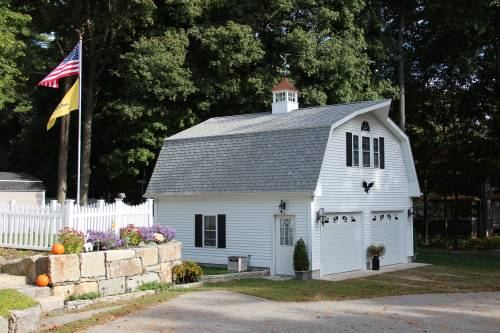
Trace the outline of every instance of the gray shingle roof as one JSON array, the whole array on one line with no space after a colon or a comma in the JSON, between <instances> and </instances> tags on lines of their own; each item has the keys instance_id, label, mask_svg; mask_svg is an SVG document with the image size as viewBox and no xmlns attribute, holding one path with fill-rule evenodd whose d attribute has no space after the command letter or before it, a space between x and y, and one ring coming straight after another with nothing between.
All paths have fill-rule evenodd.
<instances>
[{"instance_id":1,"label":"gray shingle roof","mask_svg":"<svg viewBox=\"0 0 500 333\"><path fill-rule=\"evenodd\" d=\"M381 100L301 109L283 114L263 113L212 118L166 139L160 153L157 163L146 192L147 196L189 193L201 193L226 192L230 193L263 192L313 192L316 186L331 126L342 119L359 110L381 103Z\"/></svg>"},{"instance_id":2,"label":"gray shingle roof","mask_svg":"<svg viewBox=\"0 0 500 333\"><path fill-rule=\"evenodd\" d=\"M0 172L0 191L44 191L45 189L42 181L36 178L25 173L4 172Z\"/></svg>"}]
</instances>

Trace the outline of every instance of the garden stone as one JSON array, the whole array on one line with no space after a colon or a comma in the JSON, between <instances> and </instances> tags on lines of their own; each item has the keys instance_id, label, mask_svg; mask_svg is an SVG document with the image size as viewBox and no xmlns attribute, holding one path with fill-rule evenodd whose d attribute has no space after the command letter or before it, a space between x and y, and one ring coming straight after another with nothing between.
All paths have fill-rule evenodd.
<instances>
[{"instance_id":1,"label":"garden stone","mask_svg":"<svg viewBox=\"0 0 500 333\"><path fill-rule=\"evenodd\" d=\"M181 259L181 246L180 242L174 241L173 241L166 244L163 244L158 247L159 251L160 262L166 262Z\"/></svg>"},{"instance_id":2,"label":"garden stone","mask_svg":"<svg viewBox=\"0 0 500 333\"><path fill-rule=\"evenodd\" d=\"M28 333L37 332L40 327L40 318L41 312L39 306L38 306L23 310L12 310L9 322L9 332L16 333Z\"/></svg>"},{"instance_id":3,"label":"garden stone","mask_svg":"<svg viewBox=\"0 0 500 333\"><path fill-rule=\"evenodd\" d=\"M162 263L160 266L160 271L159 275L161 282L170 283L172 283L172 271L173 265L170 263Z\"/></svg>"},{"instance_id":4,"label":"garden stone","mask_svg":"<svg viewBox=\"0 0 500 333\"><path fill-rule=\"evenodd\" d=\"M99 286L99 290L102 295L105 296L120 294L125 292L125 278L116 278L114 279L106 280L102 280L98 282Z\"/></svg>"},{"instance_id":5,"label":"garden stone","mask_svg":"<svg viewBox=\"0 0 500 333\"><path fill-rule=\"evenodd\" d=\"M114 261L109 264L109 278L121 277L137 275L143 273L143 270L140 258L132 258L130 259L122 260L118 261Z\"/></svg>"},{"instance_id":6,"label":"garden stone","mask_svg":"<svg viewBox=\"0 0 500 333\"><path fill-rule=\"evenodd\" d=\"M0 333L8 333L9 325L9 324L8 320L3 317L0 316Z\"/></svg>"},{"instance_id":7,"label":"garden stone","mask_svg":"<svg viewBox=\"0 0 500 333\"><path fill-rule=\"evenodd\" d=\"M70 285L54 286L52 289L52 295L55 297L59 297L66 298L74 294L75 292L75 285L72 284Z\"/></svg>"},{"instance_id":8,"label":"garden stone","mask_svg":"<svg viewBox=\"0 0 500 333\"><path fill-rule=\"evenodd\" d=\"M51 282L54 284L60 283L68 281L78 281L80 278L80 265L79 258L77 254L70 254L68 255L49 255L49 274L51 278Z\"/></svg>"},{"instance_id":9,"label":"garden stone","mask_svg":"<svg viewBox=\"0 0 500 333\"><path fill-rule=\"evenodd\" d=\"M126 249L128 250L111 250L105 251L106 255L106 262L110 262L120 260L127 259L135 257L135 252L134 250L130 250Z\"/></svg>"},{"instance_id":10,"label":"garden stone","mask_svg":"<svg viewBox=\"0 0 500 333\"><path fill-rule=\"evenodd\" d=\"M76 285L75 284L74 293L75 295L79 295L89 293L95 293L99 292L98 282L84 282Z\"/></svg>"},{"instance_id":11,"label":"garden stone","mask_svg":"<svg viewBox=\"0 0 500 333\"><path fill-rule=\"evenodd\" d=\"M143 266L150 266L158 264L158 248L156 247L150 247L146 248L139 248L134 251L136 251L136 255L137 257L141 257Z\"/></svg>"},{"instance_id":12,"label":"garden stone","mask_svg":"<svg viewBox=\"0 0 500 333\"><path fill-rule=\"evenodd\" d=\"M104 252L92 252L88 253L83 253L79 254L81 265L81 277L92 277L105 276L106 274L105 266L104 261L105 257Z\"/></svg>"},{"instance_id":13,"label":"garden stone","mask_svg":"<svg viewBox=\"0 0 500 333\"><path fill-rule=\"evenodd\" d=\"M161 268L161 265L159 264L151 266L146 266L145 269L146 272L158 272L156 273L160 272Z\"/></svg>"},{"instance_id":14,"label":"garden stone","mask_svg":"<svg viewBox=\"0 0 500 333\"><path fill-rule=\"evenodd\" d=\"M160 280L158 273L151 272L146 274L141 275L127 278L126 283L127 281L126 290L128 292L135 291L140 286L145 283L152 282L159 282Z\"/></svg>"}]
</instances>

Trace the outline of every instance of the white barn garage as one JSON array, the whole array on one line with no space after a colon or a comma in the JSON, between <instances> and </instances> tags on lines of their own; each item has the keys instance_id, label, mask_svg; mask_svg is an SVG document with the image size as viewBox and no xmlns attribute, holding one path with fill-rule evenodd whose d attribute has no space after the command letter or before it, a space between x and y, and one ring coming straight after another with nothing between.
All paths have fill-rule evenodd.
<instances>
[{"instance_id":1,"label":"white barn garage","mask_svg":"<svg viewBox=\"0 0 500 333\"><path fill-rule=\"evenodd\" d=\"M384 244L388 250L381 260L381 266L408 262L413 255L412 197L421 196L408 137L387 117L391 101L372 101L299 109L298 104L298 91L285 78L273 90L273 112L213 118L166 139L145 195L156 199L155 221L176 228L178 238L183 244L183 258L205 263L225 264L228 256L249 254L252 266L269 267L273 274L293 274L292 256L295 242L300 238L304 239L308 247L312 270L317 276L367 268L366 248L371 244Z\"/></svg>"}]
</instances>

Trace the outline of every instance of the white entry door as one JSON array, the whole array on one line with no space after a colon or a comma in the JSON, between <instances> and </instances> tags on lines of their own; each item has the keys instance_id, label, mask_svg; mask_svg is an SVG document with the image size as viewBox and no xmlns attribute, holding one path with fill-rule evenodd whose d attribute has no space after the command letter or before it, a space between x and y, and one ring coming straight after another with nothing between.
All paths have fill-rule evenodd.
<instances>
[{"instance_id":1,"label":"white entry door","mask_svg":"<svg viewBox=\"0 0 500 333\"><path fill-rule=\"evenodd\" d=\"M293 256L295 241L295 221L293 217L289 216L277 216L275 226L275 268L276 274L285 275L294 275L293 260Z\"/></svg>"},{"instance_id":2,"label":"white entry door","mask_svg":"<svg viewBox=\"0 0 500 333\"><path fill-rule=\"evenodd\" d=\"M390 265L404 262L404 250L403 241L404 237L403 232L403 213L399 211L380 211L378 212L372 212L371 227L371 244L377 245L382 243L385 247L386 251L384 256L380 258L380 265Z\"/></svg>"},{"instance_id":3,"label":"white entry door","mask_svg":"<svg viewBox=\"0 0 500 333\"><path fill-rule=\"evenodd\" d=\"M363 269L364 263L362 249L362 226L363 222L359 213L340 213L336 214L327 214L327 223L324 223L321 228L321 265L320 274L325 275Z\"/></svg>"}]
</instances>

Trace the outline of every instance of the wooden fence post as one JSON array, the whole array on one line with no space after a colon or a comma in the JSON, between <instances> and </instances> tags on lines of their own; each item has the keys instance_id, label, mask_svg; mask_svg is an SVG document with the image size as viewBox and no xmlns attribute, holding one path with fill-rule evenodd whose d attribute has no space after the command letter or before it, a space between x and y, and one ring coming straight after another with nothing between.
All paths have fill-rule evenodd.
<instances>
[{"instance_id":1,"label":"wooden fence post","mask_svg":"<svg viewBox=\"0 0 500 333\"><path fill-rule=\"evenodd\" d=\"M75 227L73 219L74 207L74 200L68 199L69 200L65 200L64 211L64 216L63 227L75 228L73 227Z\"/></svg>"},{"instance_id":2,"label":"wooden fence post","mask_svg":"<svg viewBox=\"0 0 500 333\"><path fill-rule=\"evenodd\" d=\"M154 200L150 198L149 198L145 201L147 201L148 215L148 227L150 227L153 225L154 221L153 208L153 204Z\"/></svg>"}]
</instances>

